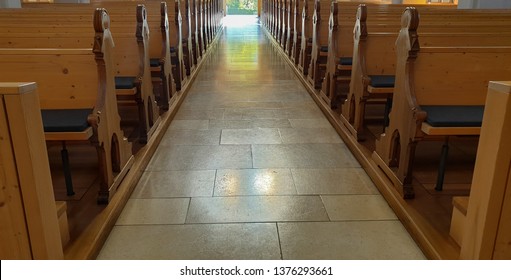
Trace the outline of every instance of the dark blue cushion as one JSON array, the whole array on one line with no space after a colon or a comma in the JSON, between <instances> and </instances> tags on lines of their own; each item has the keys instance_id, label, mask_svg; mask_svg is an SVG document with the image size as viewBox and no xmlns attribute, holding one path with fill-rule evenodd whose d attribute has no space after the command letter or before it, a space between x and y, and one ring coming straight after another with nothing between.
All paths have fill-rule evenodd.
<instances>
[{"instance_id":1,"label":"dark blue cushion","mask_svg":"<svg viewBox=\"0 0 511 280\"><path fill-rule=\"evenodd\" d=\"M320 49L321 52L328 52L328 46L321 46Z\"/></svg>"},{"instance_id":2,"label":"dark blue cushion","mask_svg":"<svg viewBox=\"0 0 511 280\"><path fill-rule=\"evenodd\" d=\"M158 67L160 66L160 62L158 58L153 58L151 59L150 60L150 67Z\"/></svg>"},{"instance_id":3,"label":"dark blue cushion","mask_svg":"<svg viewBox=\"0 0 511 280\"><path fill-rule=\"evenodd\" d=\"M84 130L89 127L87 120L88 116L92 113L92 109L47 109L41 110L44 132L80 132Z\"/></svg>"},{"instance_id":4,"label":"dark blue cushion","mask_svg":"<svg viewBox=\"0 0 511 280\"><path fill-rule=\"evenodd\" d=\"M340 64L343 65L352 65L352 57L341 57L340 60Z\"/></svg>"},{"instance_id":5,"label":"dark blue cushion","mask_svg":"<svg viewBox=\"0 0 511 280\"><path fill-rule=\"evenodd\" d=\"M175 47L170 47L170 52L172 53L176 52L176 51Z\"/></svg>"},{"instance_id":6,"label":"dark blue cushion","mask_svg":"<svg viewBox=\"0 0 511 280\"><path fill-rule=\"evenodd\" d=\"M373 75L368 77L372 78L371 79L370 85L374 87L394 87L395 81L395 76L391 75Z\"/></svg>"},{"instance_id":7,"label":"dark blue cushion","mask_svg":"<svg viewBox=\"0 0 511 280\"><path fill-rule=\"evenodd\" d=\"M482 122L484 110L484 106L421 106L421 109L427 112L427 117L426 122L432 126L437 127L477 127L482 125Z\"/></svg>"},{"instance_id":8,"label":"dark blue cushion","mask_svg":"<svg viewBox=\"0 0 511 280\"><path fill-rule=\"evenodd\" d=\"M115 77L115 88L118 89L131 89L135 87L134 82L136 78L137 77L130 77L126 76L122 77L118 76L119 77Z\"/></svg>"}]
</instances>

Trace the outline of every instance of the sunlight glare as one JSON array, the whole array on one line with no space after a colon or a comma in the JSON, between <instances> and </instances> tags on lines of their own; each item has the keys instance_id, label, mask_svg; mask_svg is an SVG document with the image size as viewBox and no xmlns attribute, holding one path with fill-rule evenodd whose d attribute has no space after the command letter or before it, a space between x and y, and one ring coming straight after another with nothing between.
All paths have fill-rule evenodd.
<instances>
[{"instance_id":1,"label":"sunlight glare","mask_svg":"<svg viewBox=\"0 0 511 280\"><path fill-rule=\"evenodd\" d=\"M223 18L223 23L225 27L243 27L247 25L257 24L258 22L258 17L255 15L227 15L227 16Z\"/></svg>"}]
</instances>

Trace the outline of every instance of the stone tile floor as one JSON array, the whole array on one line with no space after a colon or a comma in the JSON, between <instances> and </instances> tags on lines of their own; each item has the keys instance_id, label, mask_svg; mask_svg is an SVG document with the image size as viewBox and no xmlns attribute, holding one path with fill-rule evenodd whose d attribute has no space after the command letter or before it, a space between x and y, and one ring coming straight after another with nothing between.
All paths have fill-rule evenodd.
<instances>
[{"instance_id":1,"label":"stone tile floor","mask_svg":"<svg viewBox=\"0 0 511 280\"><path fill-rule=\"evenodd\" d=\"M187 97L162 141L99 255L99 259L380 259L424 259L424 256L371 181L286 64L274 49L255 18L248 24L233 24L226 18L224 32L200 71Z\"/></svg>"}]
</instances>

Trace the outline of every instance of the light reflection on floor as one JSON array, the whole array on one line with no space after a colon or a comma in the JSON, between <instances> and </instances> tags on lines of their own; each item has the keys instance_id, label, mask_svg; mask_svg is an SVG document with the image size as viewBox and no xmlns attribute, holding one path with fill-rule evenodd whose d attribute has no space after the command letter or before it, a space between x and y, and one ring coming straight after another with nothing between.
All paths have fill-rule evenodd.
<instances>
[{"instance_id":1,"label":"light reflection on floor","mask_svg":"<svg viewBox=\"0 0 511 280\"><path fill-rule=\"evenodd\" d=\"M223 23L225 27L243 27L249 25L257 24L259 19L256 15L228 15L223 19Z\"/></svg>"}]
</instances>

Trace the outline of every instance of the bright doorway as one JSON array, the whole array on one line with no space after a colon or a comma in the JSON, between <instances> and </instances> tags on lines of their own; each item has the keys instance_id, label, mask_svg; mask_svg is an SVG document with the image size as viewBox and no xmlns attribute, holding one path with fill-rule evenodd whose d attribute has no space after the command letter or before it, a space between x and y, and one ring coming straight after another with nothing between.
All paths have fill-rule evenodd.
<instances>
[{"instance_id":1,"label":"bright doorway","mask_svg":"<svg viewBox=\"0 0 511 280\"><path fill-rule=\"evenodd\" d=\"M229 15L257 15L258 5L258 0L226 0L226 14Z\"/></svg>"}]
</instances>

